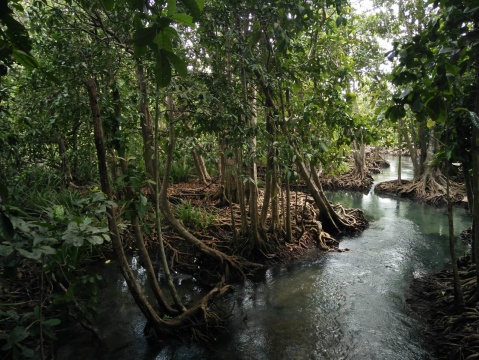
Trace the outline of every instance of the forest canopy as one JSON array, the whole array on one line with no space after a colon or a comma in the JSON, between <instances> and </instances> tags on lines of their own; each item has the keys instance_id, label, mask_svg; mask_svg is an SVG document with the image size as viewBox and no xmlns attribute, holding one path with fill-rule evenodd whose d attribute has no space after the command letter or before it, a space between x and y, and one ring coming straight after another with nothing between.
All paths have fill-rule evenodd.
<instances>
[{"instance_id":1,"label":"forest canopy","mask_svg":"<svg viewBox=\"0 0 479 360\"><path fill-rule=\"evenodd\" d=\"M87 265L113 260L147 321L146 335L152 340L185 332L194 340L205 340L222 325L223 316L211 310L210 303L230 290L230 284L252 274L273 261L287 261L314 245L326 251L337 248L337 235L364 230L368 223L361 211L329 202L322 186L369 189L372 183L368 147L400 149L410 155L414 165L414 180L386 185L403 195L410 195L438 205L448 203L451 166L459 162L472 216L479 219L479 147L477 140L479 124L479 9L473 1L376 0L368 3L370 10L343 0L218 1L214 0L94 0L7 0L0 3L0 253L9 301L14 302L19 275L36 289L28 306L1 312L8 319L0 330L1 348L16 357L33 356L38 333L41 356L45 357L56 327L69 315L94 332L91 325L102 277ZM193 304L185 304L177 292L171 271L190 271L212 287L206 295ZM140 257L155 299L153 304L136 281L128 260L132 252ZM474 240L479 242L479 231L474 228ZM330 179L343 173L340 183ZM158 272L166 281L158 282Z\"/></svg>"}]
</instances>

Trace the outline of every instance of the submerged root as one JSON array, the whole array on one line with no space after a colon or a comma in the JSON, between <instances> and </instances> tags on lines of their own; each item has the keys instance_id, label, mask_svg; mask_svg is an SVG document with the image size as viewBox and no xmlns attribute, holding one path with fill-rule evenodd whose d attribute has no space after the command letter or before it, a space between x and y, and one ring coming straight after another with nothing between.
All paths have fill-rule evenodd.
<instances>
[{"instance_id":1,"label":"submerged root","mask_svg":"<svg viewBox=\"0 0 479 360\"><path fill-rule=\"evenodd\" d=\"M154 323L148 322L145 326L144 333L148 341L155 344L175 338L183 342L186 340L198 342L210 342L216 338L219 333L224 331L224 326L227 320L231 315L231 310L218 305L215 301L233 290L231 286L216 286L198 302L199 303L180 315L169 319L165 319L160 323Z\"/></svg>"}]
</instances>

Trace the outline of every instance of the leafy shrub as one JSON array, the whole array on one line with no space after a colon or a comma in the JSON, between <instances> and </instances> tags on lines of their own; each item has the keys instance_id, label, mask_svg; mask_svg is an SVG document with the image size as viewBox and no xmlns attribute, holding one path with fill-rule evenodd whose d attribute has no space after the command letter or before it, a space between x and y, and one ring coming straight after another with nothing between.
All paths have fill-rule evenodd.
<instances>
[{"instance_id":1,"label":"leafy shrub","mask_svg":"<svg viewBox=\"0 0 479 360\"><path fill-rule=\"evenodd\" d=\"M176 216L182 221L185 227L194 229L199 230L204 230L208 228L212 224L214 220L214 216L208 213L202 209L194 206L189 202L185 204L180 204L176 206L175 211Z\"/></svg>"},{"instance_id":2,"label":"leafy shrub","mask_svg":"<svg viewBox=\"0 0 479 360\"><path fill-rule=\"evenodd\" d=\"M40 302L49 306L41 309L34 308L32 311L20 310L14 307L0 313L2 317L7 318L9 326L6 332L0 330L0 348L14 358L33 357L33 348L31 344L39 339L39 331L46 337L54 338L53 327L59 324L60 320L53 317L47 318L45 313L69 314L83 320L94 313L97 302L97 284L101 279L100 275L86 273L83 263L92 253L96 246L110 240L109 231L105 224L106 209L114 204L107 200L104 194L95 190L87 196L73 199L67 207L58 204L44 208L38 213L42 216L34 218L17 207L6 205L0 205L0 256L3 266L4 275L8 273L12 284L16 281L17 267L26 266L42 273L41 287L46 280L50 283L49 288L57 290L48 294L48 301L40 294L31 293L31 295L42 297Z\"/></svg>"},{"instance_id":3,"label":"leafy shrub","mask_svg":"<svg viewBox=\"0 0 479 360\"><path fill-rule=\"evenodd\" d=\"M182 159L173 162L171 167L170 174L170 181L173 183L187 182L192 176L195 170L193 166L188 162L187 162L185 157Z\"/></svg>"}]
</instances>

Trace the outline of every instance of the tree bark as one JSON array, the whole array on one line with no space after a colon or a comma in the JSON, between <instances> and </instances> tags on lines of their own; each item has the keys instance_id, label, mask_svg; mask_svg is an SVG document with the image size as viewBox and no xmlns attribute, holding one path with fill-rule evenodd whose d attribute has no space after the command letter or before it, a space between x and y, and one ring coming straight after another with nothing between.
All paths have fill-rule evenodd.
<instances>
[{"instance_id":1,"label":"tree bark","mask_svg":"<svg viewBox=\"0 0 479 360\"><path fill-rule=\"evenodd\" d=\"M453 205L450 196L450 185L449 170L450 166L448 163L446 171L446 181L447 203L448 217L449 239L449 246L453 272L454 284L454 294L455 304L457 308L464 308L464 299L459 274L455 249L454 236L453 209Z\"/></svg>"},{"instance_id":2,"label":"tree bark","mask_svg":"<svg viewBox=\"0 0 479 360\"><path fill-rule=\"evenodd\" d=\"M193 149L192 151L192 155L197 173L199 180L200 181L206 185L207 183L208 185L211 180L211 178L206 168L203 157L195 150L197 149Z\"/></svg>"},{"instance_id":3,"label":"tree bark","mask_svg":"<svg viewBox=\"0 0 479 360\"><path fill-rule=\"evenodd\" d=\"M319 210L319 219L323 225L323 228L328 232L333 233L337 233L351 228L351 226L341 219L331 206L324 193L316 173L312 168L311 172L300 158L299 154L297 154L296 164L301 175L315 201L315 203Z\"/></svg>"},{"instance_id":4,"label":"tree bark","mask_svg":"<svg viewBox=\"0 0 479 360\"><path fill-rule=\"evenodd\" d=\"M149 99L147 83L142 65L138 59L136 62L136 77L139 94L138 109L140 117L140 123L142 131L143 143L143 157L146 170L151 179L153 177L154 172L153 157L153 126L148 105L148 97Z\"/></svg>"},{"instance_id":5,"label":"tree bark","mask_svg":"<svg viewBox=\"0 0 479 360\"><path fill-rule=\"evenodd\" d=\"M61 160L61 166L62 172L64 176L65 184L66 188L69 188L73 183L73 178L69 160L66 147L65 140L63 134L59 133L58 137L59 153Z\"/></svg>"},{"instance_id":6,"label":"tree bark","mask_svg":"<svg viewBox=\"0 0 479 360\"><path fill-rule=\"evenodd\" d=\"M145 295L138 284L130 267L125 253L124 252L120 233L119 233L117 221L116 206L108 207L108 222L111 235L111 240L121 271L135 302L146 318L148 322L155 324L159 324L163 322L148 301ZM98 102L97 87L95 79L90 79L86 81L86 85L89 97L94 129L94 139L96 148L101 186L102 190L106 195L109 201L113 201L113 193L110 185L106 157L106 149L104 143L103 127Z\"/></svg>"},{"instance_id":7,"label":"tree bark","mask_svg":"<svg viewBox=\"0 0 479 360\"><path fill-rule=\"evenodd\" d=\"M471 151L473 173L472 177L473 189L473 209L472 213L473 223L473 232L474 254L473 258L475 259L476 267L476 281L477 285L476 294L476 298L479 298L479 221L479 130L476 126L472 126ZM475 110L476 114L479 114L479 54L477 51L475 60L476 70L475 89L476 93L475 100Z\"/></svg>"}]
</instances>

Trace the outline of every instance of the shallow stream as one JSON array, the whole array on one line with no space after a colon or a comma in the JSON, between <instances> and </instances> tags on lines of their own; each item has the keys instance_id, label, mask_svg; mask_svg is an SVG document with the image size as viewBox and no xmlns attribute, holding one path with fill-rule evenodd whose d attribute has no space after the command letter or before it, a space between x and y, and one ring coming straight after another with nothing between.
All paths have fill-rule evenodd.
<instances>
[{"instance_id":1,"label":"shallow stream","mask_svg":"<svg viewBox=\"0 0 479 360\"><path fill-rule=\"evenodd\" d=\"M322 254L314 252L291 266L279 266L269 269L261 281L240 286L229 301L234 308L234 314L228 328L229 336L209 348L194 346L174 345L153 349L148 346L143 336L144 319L131 299L124 281L107 274L109 285L103 292L99 324L109 348L107 359L259 359L382 359L433 359L422 335L423 324L407 307L405 301L408 288L413 278L429 272L443 269L449 263L447 216L444 208L437 208L406 200L352 192L327 193L329 199L346 207L363 208L371 226L358 236L341 238L340 248L350 251ZM77 344L73 343L59 350L58 359L83 359L98 356L79 338ZM455 208L455 234L470 226L470 219L465 209ZM390 157L391 166L375 177L375 183L397 178L397 158ZM403 162L402 179L412 178L412 169L407 157ZM183 279L188 288L201 291L191 279ZM462 244L458 244L458 255L463 255L467 248ZM141 280L142 269L138 268Z\"/></svg>"}]
</instances>

